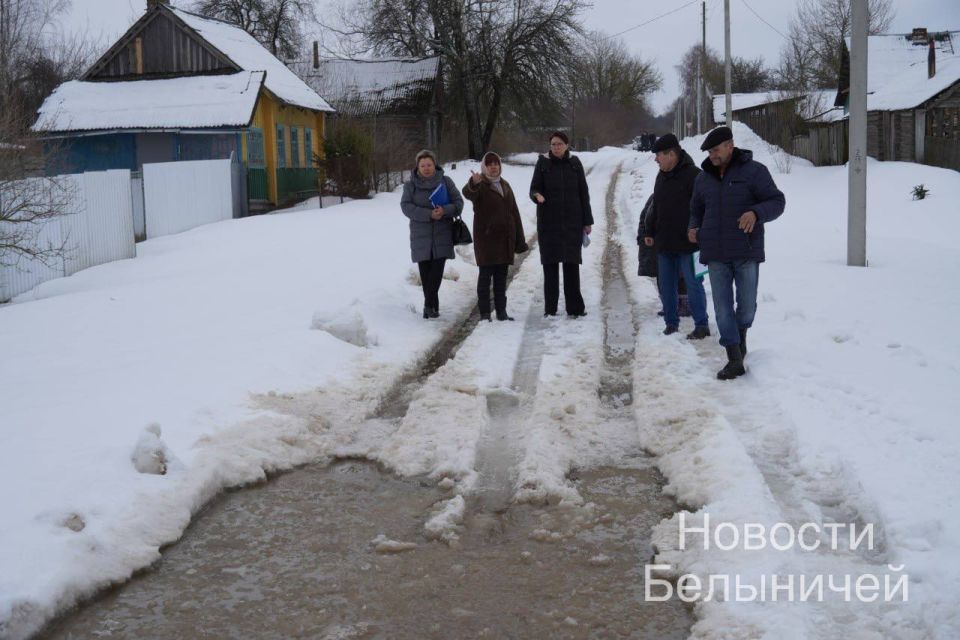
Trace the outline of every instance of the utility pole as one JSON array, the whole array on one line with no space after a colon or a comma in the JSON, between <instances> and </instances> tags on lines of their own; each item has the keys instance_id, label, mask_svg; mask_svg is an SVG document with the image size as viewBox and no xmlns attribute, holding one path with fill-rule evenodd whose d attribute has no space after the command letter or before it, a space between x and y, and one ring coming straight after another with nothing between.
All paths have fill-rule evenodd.
<instances>
[{"instance_id":1,"label":"utility pole","mask_svg":"<svg viewBox=\"0 0 960 640\"><path fill-rule=\"evenodd\" d=\"M700 115L702 107L701 108L702 100L701 95L706 95L705 88L706 54L706 0L702 1L702 32L701 51L699 67L697 92L698 108L698 134L703 133L704 125L704 120Z\"/></svg>"},{"instance_id":2,"label":"utility pole","mask_svg":"<svg viewBox=\"0 0 960 640\"><path fill-rule=\"evenodd\" d=\"M866 188L867 98L867 27L868 23L867 0L853 0L850 61L849 114L848 207L847 266L867 266L866 253Z\"/></svg>"},{"instance_id":3,"label":"utility pole","mask_svg":"<svg viewBox=\"0 0 960 640\"><path fill-rule=\"evenodd\" d=\"M732 128L732 99L731 95L732 79L731 45L730 22L730 0L724 0L724 21L725 43L725 124Z\"/></svg>"},{"instance_id":4,"label":"utility pole","mask_svg":"<svg viewBox=\"0 0 960 640\"><path fill-rule=\"evenodd\" d=\"M576 92L575 85L573 85L571 103L571 143L576 149Z\"/></svg>"},{"instance_id":5,"label":"utility pole","mask_svg":"<svg viewBox=\"0 0 960 640\"><path fill-rule=\"evenodd\" d=\"M698 61L696 87L696 107L695 111L696 115L696 133L698 134L702 133L702 83L702 58Z\"/></svg>"}]
</instances>

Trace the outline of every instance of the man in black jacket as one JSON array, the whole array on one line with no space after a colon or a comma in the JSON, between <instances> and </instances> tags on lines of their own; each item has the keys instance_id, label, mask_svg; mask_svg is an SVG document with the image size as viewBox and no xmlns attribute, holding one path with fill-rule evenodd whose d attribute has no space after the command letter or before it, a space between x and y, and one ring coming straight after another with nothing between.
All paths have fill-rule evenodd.
<instances>
[{"instance_id":1,"label":"man in black jacket","mask_svg":"<svg viewBox=\"0 0 960 640\"><path fill-rule=\"evenodd\" d=\"M652 215L647 218L644 241L647 246L655 246L657 250L660 292L666 326L663 333L669 335L677 332L679 328L678 293L678 282L681 272L687 285L688 299L695 325L694 330L687 335L687 339L702 339L710 335L705 293L702 281L696 277L693 256L698 247L688 239L690 204L694 183L700 171L687 153L680 148L677 138L671 133L658 138L653 148L660 170L654 187Z\"/></svg>"},{"instance_id":2,"label":"man in black jacket","mask_svg":"<svg viewBox=\"0 0 960 640\"><path fill-rule=\"evenodd\" d=\"M689 240L698 242L701 248L700 261L708 266L720 343L727 350L728 362L716 375L721 380L733 379L745 373L743 359L747 352L746 337L756 314L759 264L765 260L764 239L764 226L779 217L785 210L785 196L777 187L768 169L753 159L752 152L735 146L730 128L722 126L710 131L700 148L708 153L708 157L702 164L704 171L697 178L691 203Z\"/></svg>"}]
</instances>

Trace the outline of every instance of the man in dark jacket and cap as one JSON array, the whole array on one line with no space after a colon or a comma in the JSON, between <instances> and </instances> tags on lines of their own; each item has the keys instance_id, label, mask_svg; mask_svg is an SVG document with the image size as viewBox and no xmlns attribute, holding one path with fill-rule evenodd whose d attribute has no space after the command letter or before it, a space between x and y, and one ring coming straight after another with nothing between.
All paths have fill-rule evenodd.
<instances>
[{"instance_id":1,"label":"man in dark jacket and cap","mask_svg":"<svg viewBox=\"0 0 960 640\"><path fill-rule=\"evenodd\" d=\"M687 339L702 339L710 335L705 293L702 281L696 277L693 254L699 247L688 238L691 198L695 182L700 172L688 154L681 149L676 135L668 134L659 138L653 147L660 170L655 182L651 215L646 220L644 243L648 246L656 246L660 293L664 313L665 335L676 333L679 328L678 287L681 272L687 285L688 300L695 325L694 330L687 335Z\"/></svg>"},{"instance_id":2,"label":"man in dark jacket and cap","mask_svg":"<svg viewBox=\"0 0 960 640\"><path fill-rule=\"evenodd\" d=\"M765 260L764 245L764 225L778 218L785 209L785 195L777 188L767 167L753 159L751 151L735 147L731 129L722 125L710 132L700 148L710 154L702 164L704 171L697 177L694 187L689 225L689 241L700 243L700 261L708 266L717 325L720 333L720 344L727 349L728 362L716 375L721 380L733 379L745 373L743 359L747 352L746 335L755 318L759 264Z\"/></svg>"}]
</instances>

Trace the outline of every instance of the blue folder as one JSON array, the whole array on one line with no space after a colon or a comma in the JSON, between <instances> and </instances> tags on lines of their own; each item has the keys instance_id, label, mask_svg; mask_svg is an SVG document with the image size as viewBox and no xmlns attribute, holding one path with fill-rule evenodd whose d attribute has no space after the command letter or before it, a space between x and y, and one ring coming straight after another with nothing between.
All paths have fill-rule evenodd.
<instances>
[{"instance_id":1,"label":"blue folder","mask_svg":"<svg viewBox=\"0 0 960 640\"><path fill-rule=\"evenodd\" d=\"M442 179L439 185L430 195L430 200L434 207L441 207L450 203L449 194L446 187L445 181Z\"/></svg>"}]
</instances>

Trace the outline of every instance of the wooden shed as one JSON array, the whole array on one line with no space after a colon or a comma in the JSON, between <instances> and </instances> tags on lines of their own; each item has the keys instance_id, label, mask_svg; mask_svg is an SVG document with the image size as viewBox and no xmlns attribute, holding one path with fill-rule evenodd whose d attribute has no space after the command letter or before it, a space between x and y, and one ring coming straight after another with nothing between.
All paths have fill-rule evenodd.
<instances>
[{"instance_id":1,"label":"wooden shed","mask_svg":"<svg viewBox=\"0 0 960 640\"><path fill-rule=\"evenodd\" d=\"M916 29L910 34L885 34L870 36L868 40L868 127L867 150L869 155L880 160L910 161L960 170L960 51L956 50L958 31L928 33L926 29ZM848 109L849 75L849 44L845 43L836 104Z\"/></svg>"},{"instance_id":2,"label":"wooden shed","mask_svg":"<svg viewBox=\"0 0 960 640\"><path fill-rule=\"evenodd\" d=\"M315 57L311 64L300 64L295 68L310 86L327 98L336 110L335 120L342 117L364 121L384 132L388 131L399 137L411 147L437 149L441 144L443 108L443 88L440 59L436 57L420 59L402 58L381 58L365 60L323 58Z\"/></svg>"},{"instance_id":3,"label":"wooden shed","mask_svg":"<svg viewBox=\"0 0 960 640\"><path fill-rule=\"evenodd\" d=\"M753 93L731 93L731 102L733 119L744 123L768 143L787 148L793 136L803 129L803 120L801 116L802 103L806 94L781 91L770 91ZM714 126L725 123L725 94L717 94L712 97Z\"/></svg>"}]
</instances>

